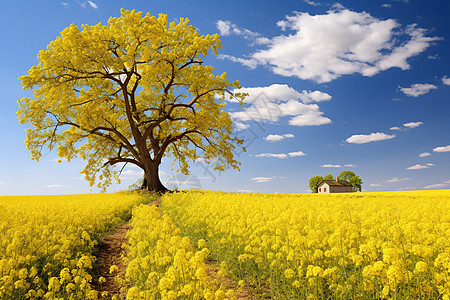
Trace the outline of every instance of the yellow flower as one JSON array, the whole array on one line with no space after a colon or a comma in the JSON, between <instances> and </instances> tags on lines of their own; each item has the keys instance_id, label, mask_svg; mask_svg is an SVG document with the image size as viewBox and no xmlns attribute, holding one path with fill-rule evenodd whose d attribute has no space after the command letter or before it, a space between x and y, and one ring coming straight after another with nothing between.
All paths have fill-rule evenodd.
<instances>
[{"instance_id":1,"label":"yellow flower","mask_svg":"<svg viewBox=\"0 0 450 300\"><path fill-rule=\"evenodd\" d=\"M418 261L420 262L417 262L415 266L414 273L426 273L428 268L428 267L427 263L423 261Z\"/></svg>"}]
</instances>

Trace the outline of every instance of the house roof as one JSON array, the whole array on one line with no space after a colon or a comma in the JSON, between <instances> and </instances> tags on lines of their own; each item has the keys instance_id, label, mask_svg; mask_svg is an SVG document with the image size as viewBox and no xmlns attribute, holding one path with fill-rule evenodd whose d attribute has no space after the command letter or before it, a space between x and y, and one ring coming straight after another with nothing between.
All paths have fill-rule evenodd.
<instances>
[{"instance_id":1,"label":"house roof","mask_svg":"<svg viewBox=\"0 0 450 300\"><path fill-rule=\"evenodd\" d=\"M344 180L339 180L339 182L338 182L334 180L323 180L317 184L318 187L325 183L329 185L330 186L352 186L348 181Z\"/></svg>"}]
</instances>

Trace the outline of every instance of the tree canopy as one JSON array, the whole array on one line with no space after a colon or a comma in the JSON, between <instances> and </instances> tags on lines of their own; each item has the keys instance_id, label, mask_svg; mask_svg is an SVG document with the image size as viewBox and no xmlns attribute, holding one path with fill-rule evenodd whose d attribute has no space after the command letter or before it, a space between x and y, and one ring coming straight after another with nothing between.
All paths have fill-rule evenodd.
<instances>
[{"instance_id":1,"label":"tree canopy","mask_svg":"<svg viewBox=\"0 0 450 300\"><path fill-rule=\"evenodd\" d=\"M61 36L50 42L46 49L38 52L38 64L30 69L27 75L20 77L24 89L33 90L33 97L25 97L19 101L18 117L21 123L27 125L26 145L34 159L39 160L44 151L57 148L57 156L68 161L75 157L82 157L87 163L82 172L92 187L98 181L98 187L106 188L114 178L118 180L121 171L126 164L132 164L144 170L143 188L155 191L165 191L157 173L163 156L171 156L178 162L180 171L188 175L189 161L201 157L208 163L214 163L214 169L239 168L240 163L233 156L233 148L242 147L243 141L232 134L232 119L224 109L224 97L233 97L241 103L246 95L230 92L231 88L240 88L238 81L229 82L225 73L217 76L213 74L214 67L204 64L202 59L212 51L215 55L221 47L219 35L200 35L187 18L168 24L167 15L161 13L158 17L122 9L120 17L111 17L106 25L98 24L94 26L82 25L81 30L73 24L61 32ZM122 169L117 170L117 163Z\"/></svg>"},{"instance_id":2,"label":"tree canopy","mask_svg":"<svg viewBox=\"0 0 450 300\"><path fill-rule=\"evenodd\" d=\"M313 176L309 181L309 186L311 190L312 193L317 193L318 191L318 186L317 186L322 180L323 182L323 177L321 176Z\"/></svg>"},{"instance_id":3,"label":"tree canopy","mask_svg":"<svg viewBox=\"0 0 450 300\"><path fill-rule=\"evenodd\" d=\"M344 180L342 181L346 181L352 185L352 190L356 192L357 191L362 191L362 183L363 185L362 179L353 172L351 171L346 170L342 172L341 172L339 176L339 181ZM313 194L318 192L318 184L323 180L334 180L334 179L333 175L329 174L328 174L324 177L320 176L316 176L312 177L309 181L309 186Z\"/></svg>"}]
</instances>

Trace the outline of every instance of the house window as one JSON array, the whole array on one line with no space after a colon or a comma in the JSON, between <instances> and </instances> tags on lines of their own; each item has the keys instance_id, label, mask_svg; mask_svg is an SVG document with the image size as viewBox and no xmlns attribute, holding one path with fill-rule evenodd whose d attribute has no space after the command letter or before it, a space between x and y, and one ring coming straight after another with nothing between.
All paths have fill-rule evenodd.
<instances>
[{"instance_id":1,"label":"house window","mask_svg":"<svg viewBox=\"0 0 450 300\"><path fill-rule=\"evenodd\" d=\"M324 188L324 192L326 192L327 191L325 186Z\"/></svg>"},{"instance_id":2,"label":"house window","mask_svg":"<svg viewBox=\"0 0 450 300\"><path fill-rule=\"evenodd\" d=\"M320 187L318 191L321 192L321 188Z\"/></svg>"}]
</instances>

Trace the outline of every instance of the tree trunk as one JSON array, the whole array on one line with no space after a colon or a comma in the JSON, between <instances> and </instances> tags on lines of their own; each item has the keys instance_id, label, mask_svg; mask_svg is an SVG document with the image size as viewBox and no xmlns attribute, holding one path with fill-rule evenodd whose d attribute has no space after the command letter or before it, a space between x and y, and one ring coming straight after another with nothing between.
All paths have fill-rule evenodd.
<instances>
[{"instance_id":1,"label":"tree trunk","mask_svg":"<svg viewBox=\"0 0 450 300\"><path fill-rule=\"evenodd\" d=\"M161 193L164 193L169 191L161 182L159 176L159 165L157 164L150 164L149 166L145 168L144 173L144 177L143 182L141 188L149 191Z\"/></svg>"}]
</instances>

